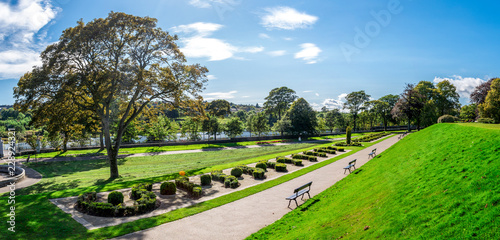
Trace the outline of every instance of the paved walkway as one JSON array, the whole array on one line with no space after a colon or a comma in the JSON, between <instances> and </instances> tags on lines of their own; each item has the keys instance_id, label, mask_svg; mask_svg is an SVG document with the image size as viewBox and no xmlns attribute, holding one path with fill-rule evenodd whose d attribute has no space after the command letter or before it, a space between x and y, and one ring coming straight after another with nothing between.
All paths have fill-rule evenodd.
<instances>
[{"instance_id":1,"label":"paved walkway","mask_svg":"<svg viewBox=\"0 0 500 240\"><path fill-rule=\"evenodd\" d=\"M364 149L350 156L337 161L326 166L289 181L258 193L207 211L172 222L148 229L125 235L116 239L226 239L243 239L255 232L268 225L273 223L293 209L287 208L288 202L284 199L292 194L294 189L308 182L313 181L310 193L312 197L327 189L338 181L347 176L344 172L343 167L347 166L348 162L357 158L356 166L360 167L368 161L368 154L373 148L377 148L378 155L398 141L397 135L396 135L375 145L369 148ZM294 208L296 204L292 203L291 207Z\"/></svg>"},{"instance_id":2,"label":"paved walkway","mask_svg":"<svg viewBox=\"0 0 500 240\"><path fill-rule=\"evenodd\" d=\"M25 171L25 177L21 180L15 184L16 190L30 186L37 183L38 182L42 179L42 175L36 171L30 168L28 168L23 165L19 163L17 163L16 162L17 166L21 167L26 170ZM4 187L0 188L0 194L2 194L10 191L9 185Z\"/></svg>"}]
</instances>

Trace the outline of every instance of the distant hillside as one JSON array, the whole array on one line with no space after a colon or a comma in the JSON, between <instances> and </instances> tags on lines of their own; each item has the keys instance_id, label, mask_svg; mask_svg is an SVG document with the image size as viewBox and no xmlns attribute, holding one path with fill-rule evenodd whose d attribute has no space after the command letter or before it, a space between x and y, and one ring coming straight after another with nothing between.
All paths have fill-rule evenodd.
<instances>
[{"instance_id":1,"label":"distant hillside","mask_svg":"<svg viewBox=\"0 0 500 240\"><path fill-rule=\"evenodd\" d=\"M410 134L398 143L363 166L356 174L352 174L291 212L273 224L252 235L248 239L500 239L500 151L500 125L460 124L437 124L419 132Z\"/></svg>"}]
</instances>

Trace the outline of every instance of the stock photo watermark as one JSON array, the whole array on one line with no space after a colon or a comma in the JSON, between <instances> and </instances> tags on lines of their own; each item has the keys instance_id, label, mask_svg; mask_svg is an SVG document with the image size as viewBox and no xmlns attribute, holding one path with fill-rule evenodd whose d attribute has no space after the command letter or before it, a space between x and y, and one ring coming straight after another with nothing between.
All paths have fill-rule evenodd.
<instances>
[{"instance_id":1,"label":"stock photo watermark","mask_svg":"<svg viewBox=\"0 0 500 240\"><path fill-rule=\"evenodd\" d=\"M358 25L354 30L355 34L352 43L341 42L340 47L346 61L349 62L351 61L354 54L360 54L361 50L369 46L372 40L378 36L381 33L382 29L388 27L392 21L393 17L401 13L404 9L403 5L400 0L389 0L387 4L385 9L377 11L371 10L370 14L373 19L365 24L364 28L360 28ZM406 0L411 1L413 0Z\"/></svg>"},{"instance_id":2,"label":"stock photo watermark","mask_svg":"<svg viewBox=\"0 0 500 240\"><path fill-rule=\"evenodd\" d=\"M16 186L16 181L12 180L8 186L9 190L9 194L7 200L8 215L7 213L8 220L7 222L8 224L8 230L15 233L16 219L16 207L15 203L16 192L15 194ZM16 144L16 134L14 129L9 129L8 135L9 149L8 147L7 159L4 159L5 162L7 162L8 170L8 176L13 178L16 174L15 152Z\"/></svg>"},{"instance_id":3,"label":"stock photo watermark","mask_svg":"<svg viewBox=\"0 0 500 240\"><path fill-rule=\"evenodd\" d=\"M213 0L212 6L216 12L218 16L221 21L224 20L224 15L230 12L234 11L234 10L236 6L241 4L242 2L242 0L215 0L214 2Z\"/></svg>"}]
</instances>

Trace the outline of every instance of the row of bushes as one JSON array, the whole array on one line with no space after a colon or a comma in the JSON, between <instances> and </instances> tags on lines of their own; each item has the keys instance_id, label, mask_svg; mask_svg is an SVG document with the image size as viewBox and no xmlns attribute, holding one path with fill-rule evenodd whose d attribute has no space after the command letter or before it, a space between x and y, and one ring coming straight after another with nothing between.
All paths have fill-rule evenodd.
<instances>
[{"instance_id":1,"label":"row of bushes","mask_svg":"<svg viewBox=\"0 0 500 240\"><path fill-rule=\"evenodd\" d=\"M224 184L225 187L237 188L240 185L237 178L242 175L243 171L240 167L236 167L232 169L231 174L236 174L234 175L228 175L224 174L221 170L215 170L211 172L212 179L215 181L219 181Z\"/></svg>"},{"instance_id":2,"label":"row of bushes","mask_svg":"<svg viewBox=\"0 0 500 240\"><path fill-rule=\"evenodd\" d=\"M312 162L318 161L316 156L312 156L299 154L292 154L292 159L301 159L308 160Z\"/></svg>"},{"instance_id":3,"label":"row of bushes","mask_svg":"<svg viewBox=\"0 0 500 240\"><path fill-rule=\"evenodd\" d=\"M192 182L189 182L189 178L184 176L182 176L176 179L175 180L175 186L176 184L177 188L182 189L188 192L192 197L197 198L201 197L202 193L202 187Z\"/></svg>"},{"instance_id":4,"label":"row of bushes","mask_svg":"<svg viewBox=\"0 0 500 240\"><path fill-rule=\"evenodd\" d=\"M326 153L322 152L314 151L304 151L303 154L311 156L326 157L327 157Z\"/></svg>"},{"instance_id":5,"label":"row of bushes","mask_svg":"<svg viewBox=\"0 0 500 240\"><path fill-rule=\"evenodd\" d=\"M135 193L140 192L140 197L135 202L133 206L126 206L122 203L124 198L122 193L117 191L111 192L108 196L108 202L97 202L97 192L89 192L79 195L76 205L77 209L80 211L91 215L105 217L117 217L132 216L142 214L154 210L157 203L156 195L148 189L143 187L149 184L139 184L142 186L135 185L134 187L141 190Z\"/></svg>"},{"instance_id":6,"label":"row of bushes","mask_svg":"<svg viewBox=\"0 0 500 240\"><path fill-rule=\"evenodd\" d=\"M385 132L379 132L381 133L376 133L367 135L353 140L355 142L370 142L377 139L381 138L390 134L391 133Z\"/></svg>"},{"instance_id":7,"label":"row of bushes","mask_svg":"<svg viewBox=\"0 0 500 240\"><path fill-rule=\"evenodd\" d=\"M324 147L314 148L313 150L314 152L327 153L332 154L336 154L336 153L337 148L336 147L328 146L329 147Z\"/></svg>"}]
</instances>

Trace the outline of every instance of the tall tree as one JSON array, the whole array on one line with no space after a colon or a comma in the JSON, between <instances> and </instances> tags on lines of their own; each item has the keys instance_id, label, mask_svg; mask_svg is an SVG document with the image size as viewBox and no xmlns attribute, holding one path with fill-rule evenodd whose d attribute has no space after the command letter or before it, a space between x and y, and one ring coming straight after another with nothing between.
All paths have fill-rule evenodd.
<instances>
[{"instance_id":1,"label":"tall tree","mask_svg":"<svg viewBox=\"0 0 500 240\"><path fill-rule=\"evenodd\" d=\"M65 30L57 43L50 45L41 55L43 65L21 78L15 91L16 103L25 108L41 108L45 102L54 101L54 106L59 105L56 96L60 94L69 94L69 105L83 111L90 111L102 125L110 167L110 179L119 177L117 158L125 129L143 110L150 102L159 100L175 105L191 96L198 96L206 79L207 68L196 65L185 65L186 60L176 44L177 36L172 36L156 26L157 19L146 17L138 17L121 13L111 12L107 18L96 19L86 24L80 20L76 26ZM118 116L117 131L112 131L112 115ZM117 103L119 108L113 108L112 103Z\"/></svg>"},{"instance_id":2,"label":"tall tree","mask_svg":"<svg viewBox=\"0 0 500 240\"><path fill-rule=\"evenodd\" d=\"M437 84L437 92L438 92L436 100L436 104L438 112L440 116L447 114L452 115L456 115L457 111L460 107L459 99L460 97L456 91L456 87L447 80L443 80Z\"/></svg>"},{"instance_id":3,"label":"tall tree","mask_svg":"<svg viewBox=\"0 0 500 240\"><path fill-rule=\"evenodd\" d=\"M369 101L370 95L366 94L364 90L359 91L350 93L346 97L346 101L344 104L344 109L349 109L350 113L352 114L353 118L354 131L358 130L357 129L356 126L356 122L358 114L363 108L364 103L368 101Z\"/></svg>"},{"instance_id":4,"label":"tall tree","mask_svg":"<svg viewBox=\"0 0 500 240\"><path fill-rule=\"evenodd\" d=\"M220 99L216 99L218 100L214 100L208 104L207 109L210 115L218 117L223 117L231 113L230 108L230 103L226 100Z\"/></svg>"},{"instance_id":5,"label":"tall tree","mask_svg":"<svg viewBox=\"0 0 500 240\"><path fill-rule=\"evenodd\" d=\"M420 115L419 123L425 126L429 126L436 123L440 115L439 114L437 108L437 100L439 93L435 86L432 82L428 81L421 81L415 86L415 90L422 96L424 104L422 111Z\"/></svg>"},{"instance_id":6,"label":"tall tree","mask_svg":"<svg viewBox=\"0 0 500 240\"><path fill-rule=\"evenodd\" d=\"M268 96L265 98L266 102L264 103L264 107L269 114L273 114L277 116L279 121L281 119L283 114L287 111L293 101L294 102L297 97L295 91L286 87L282 87L278 88L275 88L270 91Z\"/></svg>"},{"instance_id":7,"label":"tall tree","mask_svg":"<svg viewBox=\"0 0 500 240\"><path fill-rule=\"evenodd\" d=\"M332 133L336 126L340 128L339 119L341 119L343 120L340 112L339 109L334 109L327 112L325 118L325 125L328 130Z\"/></svg>"},{"instance_id":8,"label":"tall tree","mask_svg":"<svg viewBox=\"0 0 500 240\"><path fill-rule=\"evenodd\" d=\"M403 92L400 96L400 98L396 104L391 112L395 118L401 118L405 117L408 122L408 131L411 131L411 120L416 120L418 129L420 125L420 115L424 107L425 102L425 98L416 90L412 84L407 84Z\"/></svg>"},{"instance_id":9,"label":"tall tree","mask_svg":"<svg viewBox=\"0 0 500 240\"><path fill-rule=\"evenodd\" d=\"M487 95L491 88L491 84L494 79L499 79L497 78L491 78L491 79L475 87L474 91L471 93L470 98L471 102L476 104L478 105L484 103L485 100Z\"/></svg>"},{"instance_id":10,"label":"tall tree","mask_svg":"<svg viewBox=\"0 0 500 240\"><path fill-rule=\"evenodd\" d=\"M477 118L477 114L476 112L477 108L476 104L472 104L463 106L462 107L460 111L460 117L463 121L467 121L468 122L473 121Z\"/></svg>"},{"instance_id":11,"label":"tall tree","mask_svg":"<svg viewBox=\"0 0 500 240\"><path fill-rule=\"evenodd\" d=\"M391 111L393 109L399 98L399 96L390 94L385 96L384 96L377 100L373 101L375 111L379 116L382 119L384 127L384 131L387 131L387 127L388 123L392 118Z\"/></svg>"},{"instance_id":12,"label":"tall tree","mask_svg":"<svg viewBox=\"0 0 500 240\"><path fill-rule=\"evenodd\" d=\"M262 133L266 132L269 130L269 126L267 117L265 113L266 112L260 112L252 116L252 123L251 123L253 131L257 133L259 137L260 137Z\"/></svg>"},{"instance_id":13,"label":"tall tree","mask_svg":"<svg viewBox=\"0 0 500 240\"><path fill-rule=\"evenodd\" d=\"M204 119L202 122L202 130L206 132L210 135L214 135L214 140L217 140L217 134L220 134L223 130L223 129L217 117L213 116L208 116L208 118Z\"/></svg>"},{"instance_id":14,"label":"tall tree","mask_svg":"<svg viewBox=\"0 0 500 240\"><path fill-rule=\"evenodd\" d=\"M242 134L243 132L243 124L239 118L235 117L233 118L231 118L227 123L224 128L224 131L228 137L229 136L232 140L233 139L237 136Z\"/></svg>"},{"instance_id":15,"label":"tall tree","mask_svg":"<svg viewBox=\"0 0 500 240\"><path fill-rule=\"evenodd\" d=\"M498 79L494 79L491 83L491 88L487 95L485 100L484 103L480 104L479 107L481 117L486 118L490 118L494 119L496 123L500 123L500 78L496 78Z\"/></svg>"},{"instance_id":16,"label":"tall tree","mask_svg":"<svg viewBox=\"0 0 500 240\"><path fill-rule=\"evenodd\" d=\"M313 134L316 132L316 128L318 124L316 114L314 110L304 98L299 98L292 104L286 115L287 118L290 119L291 128L291 132L295 134L307 133L308 134Z\"/></svg>"}]
</instances>

